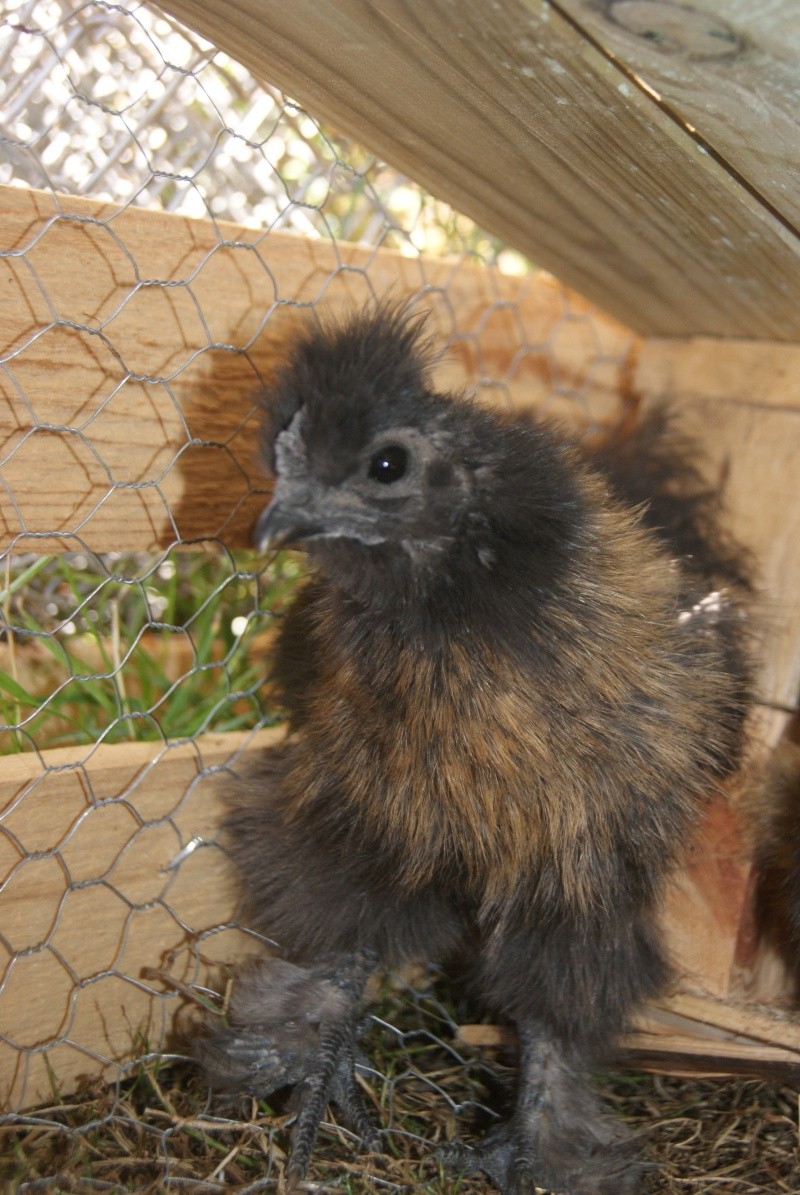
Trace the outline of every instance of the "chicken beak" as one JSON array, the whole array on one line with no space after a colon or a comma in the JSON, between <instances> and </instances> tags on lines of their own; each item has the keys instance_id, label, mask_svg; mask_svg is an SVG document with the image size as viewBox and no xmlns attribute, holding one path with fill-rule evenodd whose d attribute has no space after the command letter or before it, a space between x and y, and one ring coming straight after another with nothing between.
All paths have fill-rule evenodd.
<instances>
[{"instance_id":1,"label":"chicken beak","mask_svg":"<svg viewBox=\"0 0 800 1195\"><path fill-rule=\"evenodd\" d=\"M253 546L260 552L272 551L319 533L319 525L302 511L287 506L274 498L261 514L254 527L252 537Z\"/></svg>"}]
</instances>

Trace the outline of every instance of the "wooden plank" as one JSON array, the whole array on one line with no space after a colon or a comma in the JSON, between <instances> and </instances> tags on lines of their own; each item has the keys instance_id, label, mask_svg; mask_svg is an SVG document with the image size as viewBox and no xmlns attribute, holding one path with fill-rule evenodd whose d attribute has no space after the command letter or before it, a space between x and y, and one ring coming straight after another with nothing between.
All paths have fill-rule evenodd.
<instances>
[{"instance_id":1,"label":"wooden plank","mask_svg":"<svg viewBox=\"0 0 800 1195\"><path fill-rule=\"evenodd\" d=\"M665 894L662 921L669 957L687 988L724 999L729 994L740 947L741 926L750 914L752 899L752 866L744 833L733 801L726 794L715 797L706 811L687 851L684 865L674 877Z\"/></svg>"},{"instance_id":2,"label":"wooden plank","mask_svg":"<svg viewBox=\"0 0 800 1195\"><path fill-rule=\"evenodd\" d=\"M570 16L626 73L634 86L645 86L659 95L659 103L706 145L796 231L800 226L800 141L796 116L800 107L800 17L795 0L696 0L691 3L657 3L652 0L558 0L557 6Z\"/></svg>"},{"instance_id":3,"label":"wooden plank","mask_svg":"<svg viewBox=\"0 0 800 1195\"><path fill-rule=\"evenodd\" d=\"M753 551L758 570L762 669L760 676L761 695L766 702L796 708L800 691L800 517L797 480L800 457L800 346L716 342L700 338L683 343L651 340L642 345L632 384L645 404L668 399L679 412L682 421L705 445L711 472L722 483L732 531ZM781 719L774 721L774 734L782 732Z\"/></svg>"},{"instance_id":4,"label":"wooden plank","mask_svg":"<svg viewBox=\"0 0 800 1195\"><path fill-rule=\"evenodd\" d=\"M113 1074L146 1043L155 1050L164 1042L180 1002L174 990L153 979L152 972L160 969L180 983L214 983L216 967L257 948L257 942L233 926L236 914L235 887L224 855L215 844L221 808L216 783L221 770L244 766L249 756L283 735L280 728L252 734L206 735L191 743L101 745L6 757L0 779L0 1101L25 1107L51 1096L51 1074L66 1092L82 1074ZM706 860L724 859L731 833L716 815L705 822L694 855L675 883L681 902L668 904L666 926L676 966L684 981L683 1003L664 1006L673 1014L718 1026L730 1046L711 1049L707 1040L699 1054L724 1070L758 1059L787 1062L780 1051L800 1051L800 1027L791 1019L751 1014L745 1023L735 1007L692 994L700 987L723 989L718 977L730 962L736 926L741 897L731 890L730 862L710 884ZM709 960L706 975L698 971L696 944L714 936L722 939L722 965ZM690 1054L683 1022L677 1036L664 1032L646 1048ZM744 1051L734 1049L737 1039L746 1038ZM759 1055L752 1037L765 1047Z\"/></svg>"},{"instance_id":5,"label":"wooden plank","mask_svg":"<svg viewBox=\"0 0 800 1195\"><path fill-rule=\"evenodd\" d=\"M767 1076L795 1082L800 1078L800 1016L781 1014L753 1005L739 1004L679 992L649 1003L636 1018L633 1031L622 1040L619 1058L620 1065L670 1074L682 1073L708 1075L748 1074L760 1077ZM458 1027L457 1040L466 1045L482 1048L510 1048L516 1044L516 1033L507 1026L488 1024L466 1024Z\"/></svg>"},{"instance_id":6,"label":"wooden plank","mask_svg":"<svg viewBox=\"0 0 800 1195\"><path fill-rule=\"evenodd\" d=\"M155 1048L163 1044L177 1004L173 993L142 977L145 970L164 966L177 980L205 982L219 959L232 959L252 947L244 933L228 928L236 903L226 858L215 842L221 811L214 785L221 769L235 768L245 752L257 750L283 734L279 728L255 734L209 735L190 743L171 745L139 743L64 749L4 758L0 783L0 1104L27 1106L51 1096L51 1073L66 1092L82 1074L112 1074L147 1041Z\"/></svg>"},{"instance_id":7,"label":"wooden plank","mask_svg":"<svg viewBox=\"0 0 800 1195\"><path fill-rule=\"evenodd\" d=\"M679 992L654 1002L654 1007L701 1025L707 1025L740 1037L744 1036L755 1042L791 1049L800 1056L800 1014L770 1008L760 1005L718 1000L688 992Z\"/></svg>"},{"instance_id":8,"label":"wooden plank","mask_svg":"<svg viewBox=\"0 0 800 1195\"><path fill-rule=\"evenodd\" d=\"M364 0L221 0L213 6L201 0L165 0L161 6L331 123L359 140L639 332L675 336L703 334L791 339L800 333L800 240L734 173L712 155L592 39L548 0L465 0L455 8L450 0L406 0L376 5Z\"/></svg>"},{"instance_id":9,"label":"wooden plank","mask_svg":"<svg viewBox=\"0 0 800 1195\"><path fill-rule=\"evenodd\" d=\"M642 347L631 383L644 405L669 399L685 427L705 445L710 475L723 486L731 529L753 552L759 590L751 623L759 662L757 685L762 704L752 724L753 754L767 754L786 732L790 709L797 709L800 692L800 507L797 483L800 437L800 346L734 342L724 344L700 338L685 342L649 340ZM728 849L723 849L724 835L712 835L703 842L717 845L710 858L701 849L693 882L685 892L679 883L671 899L669 924L682 941L680 949L692 982L712 994L775 1001L789 999L793 983L775 947L758 932L752 889L755 883L747 847L732 810L728 812Z\"/></svg>"},{"instance_id":10,"label":"wooden plank","mask_svg":"<svg viewBox=\"0 0 800 1195\"><path fill-rule=\"evenodd\" d=\"M208 221L8 187L0 192L0 277L0 534L20 551L118 550L123 526L125 550L153 550L184 540L218 536L231 546L246 545L255 515L264 502L266 481L258 463L255 394L307 304L332 313L362 303L372 295L415 293L431 309L433 328L451 344L438 376L446 387L480 383L486 398L519 406L535 403L550 411L602 421L617 410L637 338L544 275L516 279L459 261L426 259Z\"/></svg>"},{"instance_id":11,"label":"wooden plank","mask_svg":"<svg viewBox=\"0 0 800 1195\"><path fill-rule=\"evenodd\" d=\"M645 398L679 396L703 402L726 402L758 408L765 407L792 412L800 411L800 344L780 344L747 340L721 342L712 338L692 337L682 341L649 338L643 345L637 361L635 387Z\"/></svg>"},{"instance_id":12,"label":"wooden plank","mask_svg":"<svg viewBox=\"0 0 800 1195\"><path fill-rule=\"evenodd\" d=\"M757 684L762 704L752 725L754 755L768 753L786 733L790 709L797 709L800 695L800 508L797 485L800 433L800 346L719 342L697 339L683 343L650 340L643 345L633 377L633 387L645 404L669 400L686 428L705 444L710 474L723 485L731 530L753 551L759 590L751 622L759 661ZM774 945L758 931L753 892L756 879L748 859L748 848L730 810L728 849L723 849L724 836L717 834L703 840L717 845L710 858L701 850L692 884L683 892L680 883L671 898L669 925L682 940L681 955L694 984L713 994L774 1001L789 1000L794 983Z\"/></svg>"}]
</instances>

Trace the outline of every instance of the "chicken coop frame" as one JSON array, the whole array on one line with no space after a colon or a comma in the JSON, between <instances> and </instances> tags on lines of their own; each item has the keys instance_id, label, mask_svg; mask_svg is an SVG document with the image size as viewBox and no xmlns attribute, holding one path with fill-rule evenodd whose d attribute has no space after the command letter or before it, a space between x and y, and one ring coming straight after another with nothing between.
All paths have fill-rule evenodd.
<instances>
[{"instance_id":1,"label":"chicken coop frame","mask_svg":"<svg viewBox=\"0 0 800 1195\"><path fill-rule=\"evenodd\" d=\"M800 680L800 512L797 477L800 442L800 172L800 29L789 4L699 0L692 4L590 0L466 0L457 8L443 0L364 1L168 0L163 8L540 263L573 289L571 309L589 314L604 363L587 381L587 397L597 422L669 398L707 448L709 468L724 481L733 529L754 552L768 616L762 656L754 756L772 750L796 715ZM503 303L513 299L533 325L553 324L561 308L561 286L543 274L521 283L446 260L413 261L389 250L338 246L275 232L260 246L252 229L128 207L117 216L103 201L8 186L0 188L4 294L0 302L0 356L11 362L25 346L25 390L42 434L33 457L12 456L4 467L3 538L21 552L155 550L212 536L242 547L267 491L255 457L254 392L303 307L322 298L331 311L391 290L446 301L457 327L480 327L484 354L507 366L514 351ZM13 943L38 943L61 882L51 859L55 841L78 882L92 859L113 856L132 829L121 812L129 792L139 821L124 880L132 901L142 907L179 847L187 853L170 896L174 917L153 916L125 936L125 971L143 978L134 995L111 982L82 987L72 1010L74 1046L39 1047L42 1026L52 1023L53 990L42 973L31 984L21 966L0 1000L3 1034L29 1048L0 1043L0 1087L13 1103L45 1098L54 1072L61 1087L130 1047L130 1025L157 1013L153 1037L163 1041L170 1011L152 974L167 961L178 978L203 979L196 957L181 956L188 928L226 924L235 902L221 851L196 848L213 839L220 811L213 778L283 731L206 735L191 743L99 745L9 756L0 770L2 823L41 858L34 876L0 890L2 933ZM796 1074L800 1067L800 1023L779 1010L789 979L780 958L757 936L753 911L753 868L729 803L712 805L690 861L671 892L666 922L682 986L646 1011L629 1045L642 1064L715 1073L772 1067ZM124 376L164 378L178 405L160 406L148 387L133 388L125 412L99 420L76 449L68 429L89 426L92 399ZM89 975L102 933L102 908L86 905L63 923L73 969ZM131 286L138 288L112 340L82 328L81 297L91 293L96 313ZM115 484L101 461L132 454L143 461L177 460L157 484ZM4 382L10 444L29 433L32 416L27 401ZM584 369L585 345L568 335L549 348L566 374ZM512 398L521 407L539 398L535 377L511 372ZM66 840L66 829L87 802L106 810ZM203 967L231 954L223 934L202 951ZM458 386L467 372L457 354L441 368ZM194 447L225 444L214 469ZM185 795L165 826L159 818L177 790ZM464 1027L465 1040L486 1041L487 1027ZM18 266L24 250L37 275ZM48 311L37 279L47 279Z\"/></svg>"}]
</instances>

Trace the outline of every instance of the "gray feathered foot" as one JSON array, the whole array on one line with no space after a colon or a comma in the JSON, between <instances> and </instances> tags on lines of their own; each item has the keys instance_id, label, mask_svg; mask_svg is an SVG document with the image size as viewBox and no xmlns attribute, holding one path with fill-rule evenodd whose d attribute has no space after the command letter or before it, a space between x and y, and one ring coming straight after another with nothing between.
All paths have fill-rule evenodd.
<instances>
[{"instance_id":1,"label":"gray feathered foot","mask_svg":"<svg viewBox=\"0 0 800 1195\"><path fill-rule=\"evenodd\" d=\"M504 1195L533 1195L537 1187L559 1195L633 1195L640 1190L642 1175L649 1167L639 1159L640 1143L603 1109L581 1068L564 1044L535 1026L520 1026L521 1047L519 1092L512 1120L490 1131L477 1148L456 1143L443 1149L439 1155L447 1165L464 1173L484 1172Z\"/></svg>"},{"instance_id":2,"label":"gray feathered foot","mask_svg":"<svg viewBox=\"0 0 800 1195\"><path fill-rule=\"evenodd\" d=\"M571 1149L549 1142L546 1148L519 1132L512 1122L504 1124L489 1133L477 1148L457 1143L445 1147L437 1154L450 1169L467 1174L484 1172L504 1195L534 1195L535 1191L543 1189L556 1195L635 1195L639 1190L644 1167L637 1162L630 1141L621 1141L589 1147L577 1140Z\"/></svg>"},{"instance_id":3,"label":"gray feathered foot","mask_svg":"<svg viewBox=\"0 0 800 1195\"><path fill-rule=\"evenodd\" d=\"M265 1098L283 1087L295 1086L292 1101L297 1113L291 1134L292 1153L286 1171L286 1190L294 1191L306 1173L326 1105L333 1102L369 1150L380 1150L380 1137L367 1112L355 1076L359 1014L365 985L375 965L375 959L363 952L335 961L327 960L306 968L275 958L260 960L240 971L229 1011L229 1028L194 1042L193 1051L213 1088Z\"/></svg>"}]
</instances>

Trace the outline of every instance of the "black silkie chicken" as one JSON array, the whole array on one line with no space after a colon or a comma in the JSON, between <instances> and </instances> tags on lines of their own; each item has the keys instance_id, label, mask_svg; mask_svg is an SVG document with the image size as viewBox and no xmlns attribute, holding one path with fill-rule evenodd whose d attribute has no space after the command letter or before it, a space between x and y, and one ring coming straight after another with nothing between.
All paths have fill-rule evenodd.
<instances>
[{"instance_id":1,"label":"black silkie chicken","mask_svg":"<svg viewBox=\"0 0 800 1195\"><path fill-rule=\"evenodd\" d=\"M717 529L717 501L663 414L591 454L532 416L503 414L431 389L431 352L419 319L402 306L375 305L335 328L312 327L300 336L265 402L264 454L276 478L274 495L256 530L262 548L302 543L315 571L284 620L275 663L290 719L288 738L228 793L227 841L242 879L253 924L288 949L289 959L266 960L243 971L229 1029L200 1041L197 1052L216 1085L261 1094L295 1083L298 1108L287 1180L290 1189L303 1178L327 1099L336 1102L370 1149L379 1143L352 1076L364 986L372 970L418 959L453 961L486 1007L517 1024L520 1042L518 1094L514 1115L476 1147L451 1146L450 1159L460 1170L483 1170L506 1195L543 1188L580 1195L632 1192L641 1172L623 1129L600 1107L586 1073L609 1054L636 1003L660 989L668 973L653 916L662 885L710 788L736 764L748 691L742 613L748 582L736 548Z\"/></svg>"}]
</instances>

